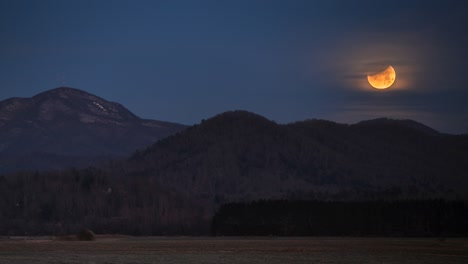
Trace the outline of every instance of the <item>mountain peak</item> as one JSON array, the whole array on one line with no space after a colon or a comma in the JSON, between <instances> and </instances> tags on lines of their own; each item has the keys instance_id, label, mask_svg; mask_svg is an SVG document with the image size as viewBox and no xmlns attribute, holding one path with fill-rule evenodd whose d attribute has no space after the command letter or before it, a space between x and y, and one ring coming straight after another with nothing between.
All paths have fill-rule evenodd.
<instances>
[{"instance_id":1,"label":"mountain peak","mask_svg":"<svg viewBox=\"0 0 468 264\"><path fill-rule=\"evenodd\" d=\"M78 120L85 123L105 123L119 121L125 122L130 121L139 121L140 118L135 115L121 105L117 103L110 102L102 98L79 89L67 87L59 87L38 94L30 98L25 99L33 109L38 110L33 112L37 113L37 118L42 121L53 121L59 119L63 121ZM33 111L27 111L31 113Z\"/></svg>"},{"instance_id":2,"label":"mountain peak","mask_svg":"<svg viewBox=\"0 0 468 264\"><path fill-rule=\"evenodd\" d=\"M218 122L222 121L237 122L243 120L247 121L248 120L255 122L255 121L262 122L270 123L274 123L274 122L262 116L255 113L244 110L235 110L231 111L227 111L217 115L207 120L207 122Z\"/></svg>"},{"instance_id":3,"label":"mountain peak","mask_svg":"<svg viewBox=\"0 0 468 264\"><path fill-rule=\"evenodd\" d=\"M111 102L82 90L68 87L60 87L37 94L29 98L10 98L0 102L0 172L16 166L2 164L2 155L9 158L13 155L32 155L36 153L46 153L60 157L65 156L93 157L98 156L119 156L128 154L138 148L145 147L161 138L183 129L182 125L154 120L141 119L120 104ZM57 160L57 164L62 165L61 160ZM43 168L48 166L45 161ZM71 162L70 164L80 164Z\"/></svg>"},{"instance_id":4,"label":"mountain peak","mask_svg":"<svg viewBox=\"0 0 468 264\"><path fill-rule=\"evenodd\" d=\"M64 99L77 97L90 96L98 97L94 95L79 89L68 87L58 87L35 95L31 98L42 98L59 97Z\"/></svg>"},{"instance_id":5,"label":"mountain peak","mask_svg":"<svg viewBox=\"0 0 468 264\"><path fill-rule=\"evenodd\" d=\"M229 133L234 133L234 131L242 130L244 134L249 132L254 133L254 131L261 130L276 124L272 121L260 115L250 112L242 110L236 110L234 111L230 111L224 112L206 120L202 120L201 127L203 130L207 130L212 132L217 131L220 133L226 133L224 131L229 131Z\"/></svg>"},{"instance_id":6,"label":"mountain peak","mask_svg":"<svg viewBox=\"0 0 468 264\"><path fill-rule=\"evenodd\" d=\"M426 134L433 135L440 135L440 133L432 128L429 127L423 124L413 120L407 119L400 119L382 118L379 118L375 119L363 121L362 121L354 125L355 126L359 127L380 126L384 125L385 126L398 126L403 127L422 132Z\"/></svg>"},{"instance_id":7,"label":"mountain peak","mask_svg":"<svg viewBox=\"0 0 468 264\"><path fill-rule=\"evenodd\" d=\"M51 93L49 94L58 93L67 93L72 94L74 93L89 94L89 93L79 89L71 87L67 87L61 86L63 87L59 87L48 90L43 92L44 93Z\"/></svg>"},{"instance_id":8,"label":"mountain peak","mask_svg":"<svg viewBox=\"0 0 468 264\"><path fill-rule=\"evenodd\" d=\"M98 98L102 100L104 100L97 96L82 90L76 88L66 87L58 87L53 89L42 92L32 97L33 99L48 98L60 98L64 99L83 98Z\"/></svg>"}]
</instances>

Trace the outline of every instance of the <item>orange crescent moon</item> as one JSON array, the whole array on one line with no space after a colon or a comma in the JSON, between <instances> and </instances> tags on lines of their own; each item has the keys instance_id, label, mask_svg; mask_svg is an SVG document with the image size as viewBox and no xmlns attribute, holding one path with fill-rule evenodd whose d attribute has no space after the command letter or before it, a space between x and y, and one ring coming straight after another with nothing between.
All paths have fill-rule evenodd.
<instances>
[{"instance_id":1,"label":"orange crescent moon","mask_svg":"<svg viewBox=\"0 0 468 264\"><path fill-rule=\"evenodd\" d=\"M396 77L396 73L393 67L390 65L384 70L371 75L367 75L367 78L369 83L373 88L380 89L386 89L390 87L395 81Z\"/></svg>"}]
</instances>

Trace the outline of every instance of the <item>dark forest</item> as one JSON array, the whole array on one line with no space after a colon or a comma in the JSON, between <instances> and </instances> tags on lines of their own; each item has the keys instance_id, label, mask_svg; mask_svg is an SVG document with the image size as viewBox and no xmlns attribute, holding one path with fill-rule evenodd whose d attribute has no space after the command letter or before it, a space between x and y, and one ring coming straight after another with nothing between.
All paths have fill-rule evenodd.
<instances>
[{"instance_id":1,"label":"dark forest","mask_svg":"<svg viewBox=\"0 0 468 264\"><path fill-rule=\"evenodd\" d=\"M427 200L373 201L347 202L329 201L301 201L271 200L246 203L232 203L223 205L214 217L211 230L213 235L240 236L381 236L436 236L440 237L449 236L468 236L468 203L461 201Z\"/></svg>"}]
</instances>

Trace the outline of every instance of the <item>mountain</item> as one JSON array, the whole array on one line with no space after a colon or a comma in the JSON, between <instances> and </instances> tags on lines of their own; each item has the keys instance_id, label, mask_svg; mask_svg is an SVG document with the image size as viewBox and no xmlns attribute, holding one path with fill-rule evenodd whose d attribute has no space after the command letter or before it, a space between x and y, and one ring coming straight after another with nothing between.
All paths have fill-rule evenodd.
<instances>
[{"instance_id":1,"label":"mountain","mask_svg":"<svg viewBox=\"0 0 468 264\"><path fill-rule=\"evenodd\" d=\"M81 166L88 165L100 160L127 156L137 149L145 147L164 137L182 130L186 127L179 124L139 118L120 104L107 101L95 95L74 88L60 87L36 95L31 98L11 98L0 102L0 172L6 172L15 170L61 168L69 166Z\"/></svg>"},{"instance_id":2,"label":"mountain","mask_svg":"<svg viewBox=\"0 0 468 264\"><path fill-rule=\"evenodd\" d=\"M287 124L278 124L259 115L244 111L230 111L215 116L162 139L124 159L109 162L98 167L39 172L20 172L0 177L0 234L14 235L34 234L38 235L71 233L86 227L101 233L122 233L139 235L192 234L207 234L214 215L226 204L238 203L241 212L248 213L252 201L276 199L293 201L318 200L327 202L317 204L320 210L329 210L320 206L332 203L338 206L350 201L364 207L376 201L386 201L392 209L396 200L410 201L420 199L468 199L468 176L468 135L449 135L438 132L420 123L409 120L375 119L351 125L321 120L308 120ZM85 106L73 119L85 127L97 124L104 127L127 120L140 120L113 105L93 99L83 101L92 106L95 102L109 111L122 113L112 118L104 118L107 114L95 114ZM222 222L229 226L240 215L228 216ZM58 116L69 114L62 105ZM451 215L460 211L447 205ZM69 120L72 118L54 117L48 120ZM407 213L408 209L403 201L400 209ZM53 111L46 111L45 117L55 116ZM247 215L246 224L255 221ZM269 215L259 212L260 219ZM440 204L432 201L423 204Z\"/></svg>"},{"instance_id":3,"label":"mountain","mask_svg":"<svg viewBox=\"0 0 468 264\"><path fill-rule=\"evenodd\" d=\"M468 197L465 187L468 182L468 150L466 146L466 136L455 136L440 133L418 122L406 120L377 119L349 125L320 120L310 120L282 125L255 114L243 111L234 111L221 114L155 143L150 147L134 155L126 162L119 164L119 171L125 171L126 175L146 175L155 178L162 185L193 197L220 203L226 201L293 198L302 199L332 199L409 198Z\"/></svg>"}]
</instances>

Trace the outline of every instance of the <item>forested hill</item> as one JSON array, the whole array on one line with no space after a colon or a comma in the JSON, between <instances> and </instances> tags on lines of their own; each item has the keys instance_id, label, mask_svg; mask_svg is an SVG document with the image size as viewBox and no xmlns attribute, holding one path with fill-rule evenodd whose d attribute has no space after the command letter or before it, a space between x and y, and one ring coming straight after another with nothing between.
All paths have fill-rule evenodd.
<instances>
[{"instance_id":1,"label":"forested hill","mask_svg":"<svg viewBox=\"0 0 468 264\"><path fill-rule=\"evenodd\" d=\"M319 120L311 120L281 125L255 114L243 111L234 111L220 114L159 141L125 160L115 161L99 168L74 169L52 172L24 172L0 177L0 234L32 234L69 233L85 226L99 233L121 233L147 235L158 234L208 234L212 216L221 205L232 202L252 201L264 199L349 201L404 200L411 199L458 198L467 199L468 143L466 134L457 136L442 134L414 121L379 119L348 125Z\"/></svg>"},{"instance_id":2,"label":"forested hill","mask_svg":"<svg viewBox=\"0 0 468 264\"><path fill-rule=\"evenodd\" d=\"M261 116L243 111L234 111L221 114L177 134L156 143L152 146L132 156L127 162L120 165L120 170L130 175L146 175L154 177L162 184L197 197L215 198L219 201L242 199L259 199L267 197L286 198L351 199L384 198L415 198L467 196L466 189L461 186L468 183L468 150L465 137L442 134L422 124L408 120L375 119L352 125L339 124L322 120L311 120L282 125L277 124Z\"/></svg>"}]
</instances>

